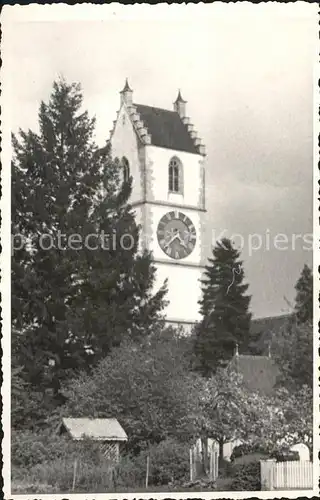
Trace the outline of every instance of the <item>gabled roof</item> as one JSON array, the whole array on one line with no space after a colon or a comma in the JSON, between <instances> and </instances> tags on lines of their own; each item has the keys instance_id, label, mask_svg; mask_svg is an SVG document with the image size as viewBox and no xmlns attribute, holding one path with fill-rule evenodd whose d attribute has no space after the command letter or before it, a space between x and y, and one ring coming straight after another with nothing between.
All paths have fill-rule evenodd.
<instances>
[{"instance_id":1,"label":"gabled roof","mask_svg":"<svg viewBox=\"0 0 320 500\"><path fill-rule=\"evenodd\" d=\"M266 356L242 355L235 355L230 362L229 369L234 370L242 376L244 384L251 390L260 392L264 394L270 394L275 386L279 372L278 368L270 357Z\"/></svg>"},{"instance_id":2,"label":"gabled roof","mask_svg":"<svg viewBox=\"0 0 320 500\"><path fill-rule=\"evenodd\" d=\"M63 418L59 428L59 432L67 431L74 440L82 440L86 437L98 441L102 440L105 441L127 441L127 435L118 421L114 418Z\"/></svg>"},{"instance_id":3,"label":"gabled roof","mask_svg":"<svg viewBox=\"0 0 320 500\"><path fill-rule=\"evenodd\" d=\"M186 127L182 121L179 115L176 111L172 111L139 104L133 104L136 109L148 131L151 136L151 144L155 146L172 149L179 151L183 151L195 154L199 154L199 150L195 145Z\"/></svg>"}]
</instances>

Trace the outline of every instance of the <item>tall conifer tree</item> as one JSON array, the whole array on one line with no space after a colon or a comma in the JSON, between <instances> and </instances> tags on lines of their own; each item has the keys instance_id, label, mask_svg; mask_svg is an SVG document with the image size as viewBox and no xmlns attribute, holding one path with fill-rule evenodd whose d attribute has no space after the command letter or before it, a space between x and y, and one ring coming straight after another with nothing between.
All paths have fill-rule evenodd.
<instances>
[{"instance_id":1,"label":"tall conifer tree","mask_svg":"<svg viewBox=\"0 0 320 500\"><path fill-rule=\"evenodd\" d=\"M24 366L24 379L40 390L50 387L59 398L60 381L70 370L87 367L109 353L111 346L118 345L124 337L137 338L141 335L147 335L161 323L166 289L166 284L154 294L155 270L149 253L138 253L139 229L128 201L131 191L131 182L123 182L119 163L112 160L109 147L99 149L94 142L95 121L82 108L82 94L79 84L67 84L63 79L54 83L49 103L41 103L39 115L39 133L20 131L19 137L13 136L12 187L12 230L15 249L12 260L12 320L17 334L14 338L14 349L20 366Z\"/></svg>"},{"instance_id":2,"label":"tall conifer tree","mask_svg":"<svg viewBox=\"0 0 320 500\"><path fill-rule=\"evenodd\" d=\"M208 376L215 372L218 367L224 365L232 356L237 343L240 350L246 351L249 344L249 338L251 315L248 311L251 296L245 295L249 285L243 283L244 275L240 253L234 249L230 240L225 238L213 248L213 257L208 259L209 262L205 269L204 278L202 282L202 299L200 303L200 311L203 318L196 329L195 344L195 350L198 366L203 375Z\"/></svg>"}]
</instances>

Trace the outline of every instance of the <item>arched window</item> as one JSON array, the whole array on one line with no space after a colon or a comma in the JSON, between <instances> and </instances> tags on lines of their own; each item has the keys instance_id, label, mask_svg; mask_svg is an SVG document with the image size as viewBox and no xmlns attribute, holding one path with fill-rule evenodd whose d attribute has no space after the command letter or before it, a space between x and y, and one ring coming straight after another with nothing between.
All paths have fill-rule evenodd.
<instances>
[{"instance_id":1,"label":"arched window","mask_svg":"<svg viewBox=\"0 0 320 500\"><path fill-rule=\"evenodd\" d=\"M179 159L175 157L170 160L169 167L169 192L182 193L183 189L182 169L182 165Z\"/></svg>"},{"instance_id":2,"label":"arched window","mask_svg":"<svg viewBox=\"0 0 320 500\"><path fill-rule=\"evenodd\" d=\"M123 180L124 182L128 182L130 178L130 170L129 163L126 157L124 157L123 156L121 164L122 162L123 176Z\"/></svg>"}]
</instances>

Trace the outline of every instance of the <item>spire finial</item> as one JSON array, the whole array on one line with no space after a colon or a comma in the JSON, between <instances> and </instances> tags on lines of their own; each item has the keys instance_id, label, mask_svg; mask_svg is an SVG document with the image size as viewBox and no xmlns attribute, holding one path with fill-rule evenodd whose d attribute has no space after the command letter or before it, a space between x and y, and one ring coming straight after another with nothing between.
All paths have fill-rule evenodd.
<instances>
[{"instance_id":1,"label":"spire finial","mask_svg":"<svg viewBox=\"0 0 320 500\"><path fill-rule=\"evenodd\" d=\"M186 105L187 101L183 100L180 89L179 89L177 98L175 102L173 104L174 108L174 112L175 111L179 114L180 118L182 118L186 117Z\"/></svg>"},{"instance_id":2,"label":"spire finial","mask_svg":"<svg viewBox=\"0 0 320 500\"><path fill-rule=\"evenodd\" d=\"M185 103L188 102L184 100L181 95L181 91L182 90L178 89L178 95L174 104L179 103Z\"/></svg>"},{"instance_id":3,"label":"spire finial","mask_svg":"<svg viewBox=\"0 0 320 500\"><path fill-rule=\"evenodd\" d=\"M121 99L121 103L125 103L128 106L132 106L132 100L133 92L129 85L128 80L128 78L126 78L124 87L122 91L120 93Z\"/></svg>"},{"instance_id":4,"label":"spire finial","mask_svg":"<svg viewBox=\"0 0 320 500\"><path fill-rule=\"evenodd\" d=\"M127 91L132 92L132 90L129 85L127 76L125 82L125 84L123 90L122 89L121 93L127 92L129 92Z\"/></svg>"}]
</instances>

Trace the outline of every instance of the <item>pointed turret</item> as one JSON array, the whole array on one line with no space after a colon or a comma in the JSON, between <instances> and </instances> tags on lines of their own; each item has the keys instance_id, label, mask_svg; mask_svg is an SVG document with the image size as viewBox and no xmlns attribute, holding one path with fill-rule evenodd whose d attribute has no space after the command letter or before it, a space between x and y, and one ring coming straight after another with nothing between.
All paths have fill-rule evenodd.
<instances>
[{"instance_id":1,"label":"pointed turret","mask_svg":"<svg viewBox=\"0 0 320 500\"><path fill-rule=\"evenodd\" d=\"M182 118L186 117L186 105L187 101L184 100L181 95L180 89L179 89L177 98L175 102L174 103L174 111L178 112L179 116Z\"/></svg>"},{"instance_id":2,"label":"pointed turret","mask_svg":"<svg viewBox=\"0 0 320 500\"><path fill-rule=\"evenodd\" d=\"M129 85L127 77L125 83L123 90L120 93L121 99L121 103L123 103L123 102L128 106L132 106L132 98L133 92Z\"/></svg>"}]
</instances>

